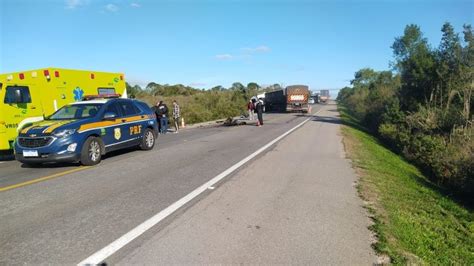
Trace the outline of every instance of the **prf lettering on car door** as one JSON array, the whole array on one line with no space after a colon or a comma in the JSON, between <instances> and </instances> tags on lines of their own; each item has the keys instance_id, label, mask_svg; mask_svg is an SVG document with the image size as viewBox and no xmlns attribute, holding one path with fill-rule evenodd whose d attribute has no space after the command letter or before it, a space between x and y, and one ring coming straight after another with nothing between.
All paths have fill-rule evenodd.
<instances>
[{"instance_id":1,"label":"prf lettering on car door","mask_svg":"<svg viewBox=\"0 0 474 266\"><path fill-rule=\"evenodd\" d=\"M136 135L141 133L142 125L134 125L136 126L131 126L130 129L130 135Z\"/></svg>"}]
</instances>

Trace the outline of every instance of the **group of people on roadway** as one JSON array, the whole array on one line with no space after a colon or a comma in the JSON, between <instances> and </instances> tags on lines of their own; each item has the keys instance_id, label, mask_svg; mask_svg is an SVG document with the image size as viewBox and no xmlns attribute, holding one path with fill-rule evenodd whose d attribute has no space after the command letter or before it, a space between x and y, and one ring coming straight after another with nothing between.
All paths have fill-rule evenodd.
<instances>
[{"instance_id":1,"label":"group of people on roadway","mask_svg":"<svg viewBox=\"0 0 474 266\"><path fill-rule=\"evenodd\" d=\"M155 106L152 107L152 109L155 113L157 118L157 122L160 134L165 134L168 132L169 116L169 110L166 104L161 100L156 102ZM249 101L247 107L249 114L249 120L255 120L255 112L257 115L257 126L263 126L263 106L264 104L262 100L255 97L252 97ZM174 124L175 129L174 133L178 133L179 131L180 111L180 107L175 99L173 102L173 109L172 116Z\"/></svg>"},{"instance_id":2,"label":"group of people on roadway","mask_svg":"<svg viewBox=\"0 0 474 266\"><path fill-rule=\"evenodd\" d=\"M247 107L249 114L249 120L251 120L251 121L255 119L255 113L257 113L257 126L262 126L263 124L263 106L264 104L262 100L255 97L252 97L249 101Z\"/></svg>"},{"instance_id":3,"label":"group of people on roadway","mask_svg":"<svg viewBox=\"0 0 474 266\"><path fill-rule=\"evenodd\" d=\"M169 118L169 110L166 104L161 100L160 99L152 109L156 115L159 132L161 134L166 134L168 130ZM173 111L172 116L175 128L174 134L179 132L180 108L180 107L176 101L177 100L173 100Z\"/></svg>"}]
</instances>

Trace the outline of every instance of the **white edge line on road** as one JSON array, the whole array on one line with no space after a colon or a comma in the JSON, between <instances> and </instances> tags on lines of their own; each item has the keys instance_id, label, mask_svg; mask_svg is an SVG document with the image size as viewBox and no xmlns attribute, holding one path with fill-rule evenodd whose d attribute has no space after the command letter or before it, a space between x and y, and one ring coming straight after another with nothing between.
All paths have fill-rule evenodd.
<instances>
[{"instance_id":1,"label":"white edge line on road","mask_svg":"<svg viewBox=\"0 0 474 266\"><path fill-rule=\"evenodd\" d=\"M92 255L79 263L77 265L96 265L102 262L107 258L126 245L138 237L183 206L195 198L221 180L252 159L274 144L294 131L311 119L310 117L270 142L218 175L185 196L172 204L144 222ZM320 110L313 115L319 114Z\"/></svg>"}]
</instances>

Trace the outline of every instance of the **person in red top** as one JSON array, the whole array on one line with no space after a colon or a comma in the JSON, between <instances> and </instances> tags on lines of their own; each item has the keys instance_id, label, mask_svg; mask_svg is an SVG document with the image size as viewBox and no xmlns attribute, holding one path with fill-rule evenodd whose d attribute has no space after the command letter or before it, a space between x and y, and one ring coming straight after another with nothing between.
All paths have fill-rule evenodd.
<instances>
[{"instance_id":1,"label":"person in red top","mask_svg":"<svg viewBox=\"0 0 474 266\"><path fill-rule=\"evenodd\" d=\"M248 107L249 116L249 120L254 120L254 114L255 106L253 102L251 101L253 100L250 100L247 107Z\"/></svg>"}]
</instances>

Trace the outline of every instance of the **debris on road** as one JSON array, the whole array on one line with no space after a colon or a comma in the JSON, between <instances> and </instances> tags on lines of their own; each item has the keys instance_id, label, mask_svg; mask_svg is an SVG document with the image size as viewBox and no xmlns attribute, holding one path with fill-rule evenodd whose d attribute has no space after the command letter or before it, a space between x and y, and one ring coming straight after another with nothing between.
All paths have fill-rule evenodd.
<instances>
[{"instance_id":1,"label":"debris on road","mask_svg":"<svg viewBox=\"0 0 474 266\"><path fill-rule=\"evenodd\" d=\"M225 126L234 126L245 125L248 124L244 121L238 120L240 119L235 119L231 117L227 118L223 124Z\"/></svg>"}]
</instances>

